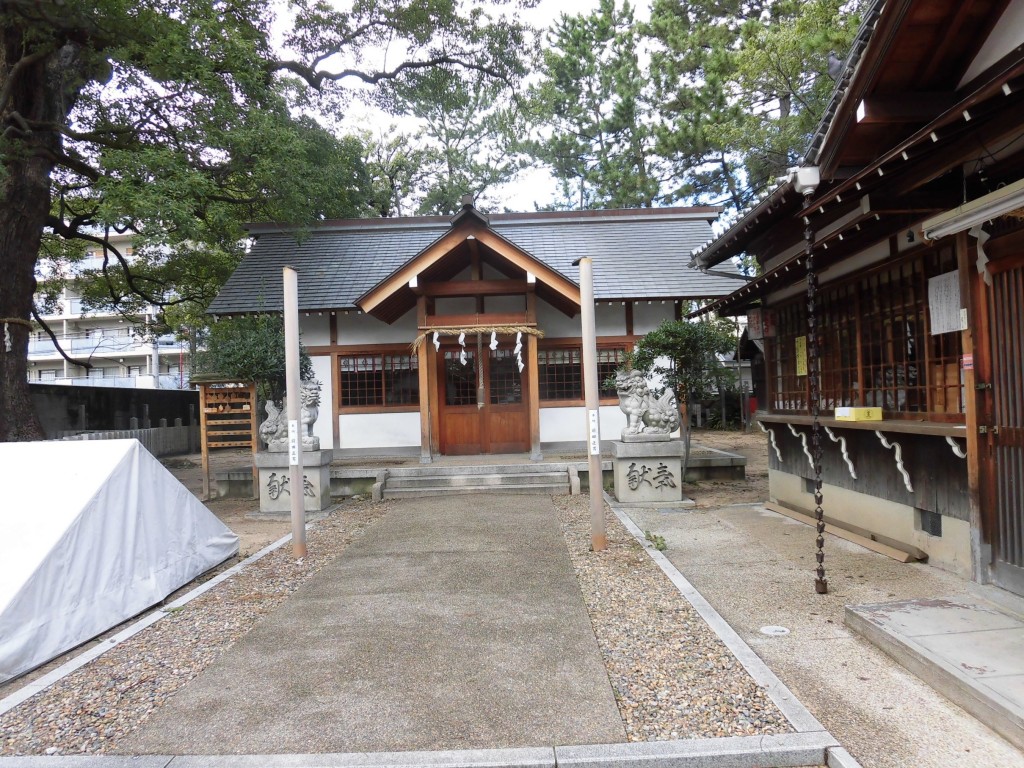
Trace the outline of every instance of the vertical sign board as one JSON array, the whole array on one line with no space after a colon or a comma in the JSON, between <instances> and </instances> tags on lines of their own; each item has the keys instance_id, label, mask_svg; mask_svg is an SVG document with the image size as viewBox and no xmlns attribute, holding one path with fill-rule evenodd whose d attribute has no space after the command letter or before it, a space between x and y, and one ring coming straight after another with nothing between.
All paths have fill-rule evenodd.
<instances>
[{"instance_id":1,"label":"vertical sign board","mask_svg":"<svg viewBox=\"0 0 1024 768\"><path fill-rule=\"evenodd\" d=\"M807 348L807 341L806 336L800 336L795 338L795 354L796 376L806 376L808 373Z\"/></svg>"},{"instance_id":2,"label":"vertical sign board","mask_svg":"<svg viewBox=\"0 0 1024 768\"><path fill-rule=\"evenodd\" d=\"M590 455L600 455L601 451L600 443L599 422L599 415L597 410L588 410L589 436L589 451Z\"/></svg>"},{"instance_id":3,"label":"vertical sign board","mask_svg":"<svg viewBox=\"0 0 1024 768\"><path fill-rule=\"evenodd\" d=\"M288 427L289 466L295 466L299 464L299 426L297 420L288 420Z\"/></svg>"}]
</instances>

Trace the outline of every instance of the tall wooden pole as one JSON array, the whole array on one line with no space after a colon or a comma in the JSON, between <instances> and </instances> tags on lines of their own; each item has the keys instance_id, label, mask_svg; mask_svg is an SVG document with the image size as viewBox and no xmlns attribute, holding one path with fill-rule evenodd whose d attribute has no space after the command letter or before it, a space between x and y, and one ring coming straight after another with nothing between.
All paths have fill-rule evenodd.
<instances>
[{"instance_id":1,"label":"tall wooden pole","mask_svg":"<svg viewBox=\"0 0 1024 768\"><path fill-rule=\"evenodd\" d=\"M597 364L595 305L594 301L592 263L590 258L585 257L579 260L581 300L582 347L586 415L587 421L589 473L589 486L593 551L605 550L606 545L606 535L604 511L599 418L599 388Z\"/></svg>"},{"instance_id":2,"label":"tall wooden pole","mask_svg":"<svg viewBox=\"0 0 1024 768\"><path fill-rule=\"evenodd\" d=\"M296 558L303 558L307 553L305 527L304 477L302 459L300 425L300 366L297 273L292 267L283 267L283 306L284 318L288 435L290 477L289 482L291 510L293 554Z\"/></svg>"}]
</instances>

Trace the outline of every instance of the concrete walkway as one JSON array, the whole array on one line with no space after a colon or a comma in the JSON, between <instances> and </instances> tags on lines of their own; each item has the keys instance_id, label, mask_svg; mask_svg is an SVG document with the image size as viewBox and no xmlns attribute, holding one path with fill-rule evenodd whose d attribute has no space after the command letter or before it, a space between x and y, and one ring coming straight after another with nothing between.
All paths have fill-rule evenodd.
<instances>
[{"instance_id":1,"label":"concrete walkway","mask_svg":"<svg viewBox=\"0 0 1024 768\"><path fill-rule=\"evenodd\" d=\"M625 742L625 733L550 499L495 495L434 497L397 507L238 642L234 648L181 691L120 748L134 754L250 754L369 752Z\"/></svg>"},{"instance_id":2,"label":"concrete walkway","mask_svg":"<svg viewBox=\"0 0 1024 768\"><path fill-rule=\"evenodd\" d=\"M677 511L631 508L628 513L640 528L665 537L668 558L838 740L866 768L943 768L954 765L960 768L1024 768L1024 754L987 726L992 720L973 717L844 623L847 605L871 604L876 623L891 615L888 628L907 637L930 631L923 624L902 622L908 614L899 607L903 600L935 605L935 599L966 605L982 600L996 635L1017 628L1016 620L993 608L992 599L1006 604L1008 594L921 563L903 564L836 537L826 536L825 563L830 593L818 596L814 589L814 529L752 503L716 509ZM917 645L945 653L955 662L977 663L983 625L970 623L982 614L959 611L959 618L968 622L954 638L943 640L946 630L930 628L938 637ZM995 640L1009 640L998 664L1008 688L1018 684L1022 653L1017 637L990 636ZM921 622L937 619L934 611Z\"/></svg>"}]
</instances>

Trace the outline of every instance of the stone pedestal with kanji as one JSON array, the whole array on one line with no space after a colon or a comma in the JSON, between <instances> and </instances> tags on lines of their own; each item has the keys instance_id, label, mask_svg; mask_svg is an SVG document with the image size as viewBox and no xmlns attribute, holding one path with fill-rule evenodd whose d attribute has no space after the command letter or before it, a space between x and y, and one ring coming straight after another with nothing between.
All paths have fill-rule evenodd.
<instances>
[{"instance_id":1,"label":"stone pedestal with kanji","mask_svg":"<svg viewBox=\"0 0 1024 768\"><path fill-rule=\"evenodd\" d=\"M291 499L289 453L261 452L254 456L259 478L260 516L284 517L290 515ZM303 494L306 513L324 511L331 505L330 492L330 465L332 458L332 450L302 451L304 483Z\"/></svg>"},{"instance_id":2,"label":"stone pedestal with kanji","mask_svg":"<svg viewBox=\"0 0 1024 768\"><path fill-rule=\"evenodd\" d=\"M622 441L610 441L613 463L614 495L619 504L639 506L674 506L693 505L688 499L684 500L682 492L682 459L685 449L683 441L659 436L657 439Z\"/></svg>"}]
</instances>

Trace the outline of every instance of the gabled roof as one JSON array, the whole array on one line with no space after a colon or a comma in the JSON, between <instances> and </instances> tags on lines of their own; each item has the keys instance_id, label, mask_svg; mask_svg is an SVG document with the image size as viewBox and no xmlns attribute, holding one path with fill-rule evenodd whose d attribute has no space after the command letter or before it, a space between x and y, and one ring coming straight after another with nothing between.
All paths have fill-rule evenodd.
<instances>
[{"instance_id":1,"label":"gabled roof","mask_svg":"<svg viewBox=\"0 0 1024 768\"><path fill-rule=\"evenodd\" d=\"M594 262L595 299L601 300L710 298L727 294L739 283L735 278L700 273L687 267L692 249L710 235L710 222L721 210L713 207L492 214L485 220L493 234L575 285L579 272L572 262L588 255ZM281 268L289 265L298 271L300 311L359 308L359 300L452 230L453 221L443 217L411 217L390 219L362 219L325 222L296 240L296 233L272 224L251 227L256 242L207 311L213 314L226 315L281 310Z\"/></svg>"}]
</instances>

